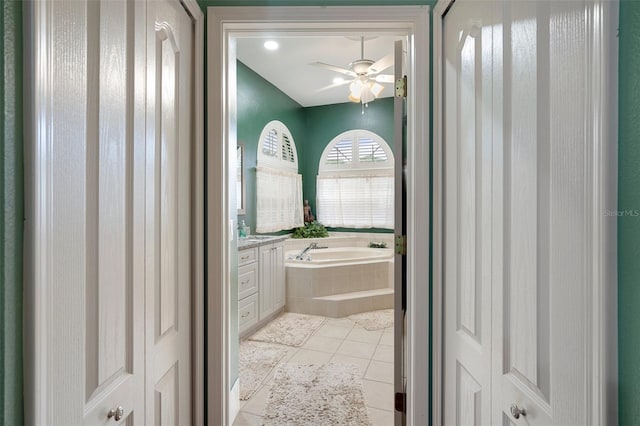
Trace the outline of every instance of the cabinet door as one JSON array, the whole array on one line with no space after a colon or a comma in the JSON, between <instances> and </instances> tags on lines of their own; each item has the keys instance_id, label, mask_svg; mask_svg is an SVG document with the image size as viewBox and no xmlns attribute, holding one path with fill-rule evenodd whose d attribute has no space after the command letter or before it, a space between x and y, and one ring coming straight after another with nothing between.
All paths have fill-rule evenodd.
<instances>
[{"instance_id":1,"label":"cabinet door","mask_svg":"<svg viewBox=\"0 0 640 426\"><path fill-rule=\"evenodd\" d=\"M273 269L271 264L272 260L272 245L261 246L259 252L259 265L260 271L259 294L259 318L262 320L273 312L273 284L272 271Z\"/></svg>"},{"instance_id":2,"label":"cabinet door","mask_svg":"<svg viewBox=\"0 0 640 426\"><path fill-rule=\"evenodd\" d=\"M272 254L274 299L274 310L282 308L285 304L285 277L284 254L284 247L281 243L273 247Z\"/></svg>"}]
</instances>

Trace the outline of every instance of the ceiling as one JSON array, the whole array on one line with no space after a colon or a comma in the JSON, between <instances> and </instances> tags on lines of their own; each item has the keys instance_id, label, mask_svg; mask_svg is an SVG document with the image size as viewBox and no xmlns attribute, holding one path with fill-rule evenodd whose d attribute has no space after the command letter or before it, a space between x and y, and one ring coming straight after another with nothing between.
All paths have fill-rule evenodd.
<instances>
[{"instance_id":1,"label":"ceiling","mask_svg":"<svg viewBox=\"0 0 640 426\"><path fill-rule=\"evenodd\" d=\"M333 84L333 79L337 77L351 78L337 72L310 65L315 62L322 62L348 69L351 62L360 58L360 38L341 36L314 36L310 37L250 37L237 39L237 58L254 71L304 107L348 102L349 84L324 90L319 90ZM365 58L376 61L385 56L393 53L394 41L402 38L398 36L381 36L365 40L364 46ZM280 47L273 52L264 48L265 40L276 40ZM393 95L392 84L384 84L385 88L380 97L389 97ZM393 74L392 66L379 74Z\"/></svg>"}]
</instances>

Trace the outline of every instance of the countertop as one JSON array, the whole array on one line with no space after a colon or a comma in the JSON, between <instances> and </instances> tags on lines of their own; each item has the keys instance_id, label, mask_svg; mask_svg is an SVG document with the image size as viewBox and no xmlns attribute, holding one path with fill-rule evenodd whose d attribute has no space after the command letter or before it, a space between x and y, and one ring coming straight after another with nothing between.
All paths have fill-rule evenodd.
<instances>
[{"instance_id":1,"label":"countertop","mask_svg":"<svg viewBox=\"0 0 640 426\"><path fill-rule=\"evenodd\" d=\"M270 236L264 235L251 235L247 237L243 237L239 238L237 246L238 250L241 250L256 247L267 244L283 241L289 238L291 236L289 235Z\"/></svg>"}]
</instances>

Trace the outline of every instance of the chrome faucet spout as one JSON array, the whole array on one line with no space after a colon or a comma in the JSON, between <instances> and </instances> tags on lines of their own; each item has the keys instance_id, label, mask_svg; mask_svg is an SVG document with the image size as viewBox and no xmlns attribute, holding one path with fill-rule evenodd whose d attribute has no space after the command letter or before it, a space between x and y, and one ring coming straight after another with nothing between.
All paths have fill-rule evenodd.
<instances>
[{"instance_id":1,"label":"chrome faucet spout","mask_svg":"<svg viewBox=\"0 0 640 426\"><path fill-rule=\"evenodd\" d=\"M317 243L313 242L315 243L312 243L307 247L300 252L295 258L297 260L303 260L304 258L304 256L309 250L317 248Z\"/></svg>"}]
</instances>

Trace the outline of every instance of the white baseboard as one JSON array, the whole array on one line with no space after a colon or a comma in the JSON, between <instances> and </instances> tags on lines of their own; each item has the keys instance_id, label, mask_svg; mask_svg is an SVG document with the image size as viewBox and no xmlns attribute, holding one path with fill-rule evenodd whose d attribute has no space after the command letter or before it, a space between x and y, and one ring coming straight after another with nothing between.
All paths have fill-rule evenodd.
<instances>
[{"instance_id":1,"label":"white baseboard","mask_svg":"<svg viewBox=\"0 0 640 426\"><path fill-rule=\"evenodd\" d=\"M240 410L239 390L240 382L239 377L234 384L230 392L229 399L229 426L232 426L234 421Z\"/></svg>"}]
</instances>

